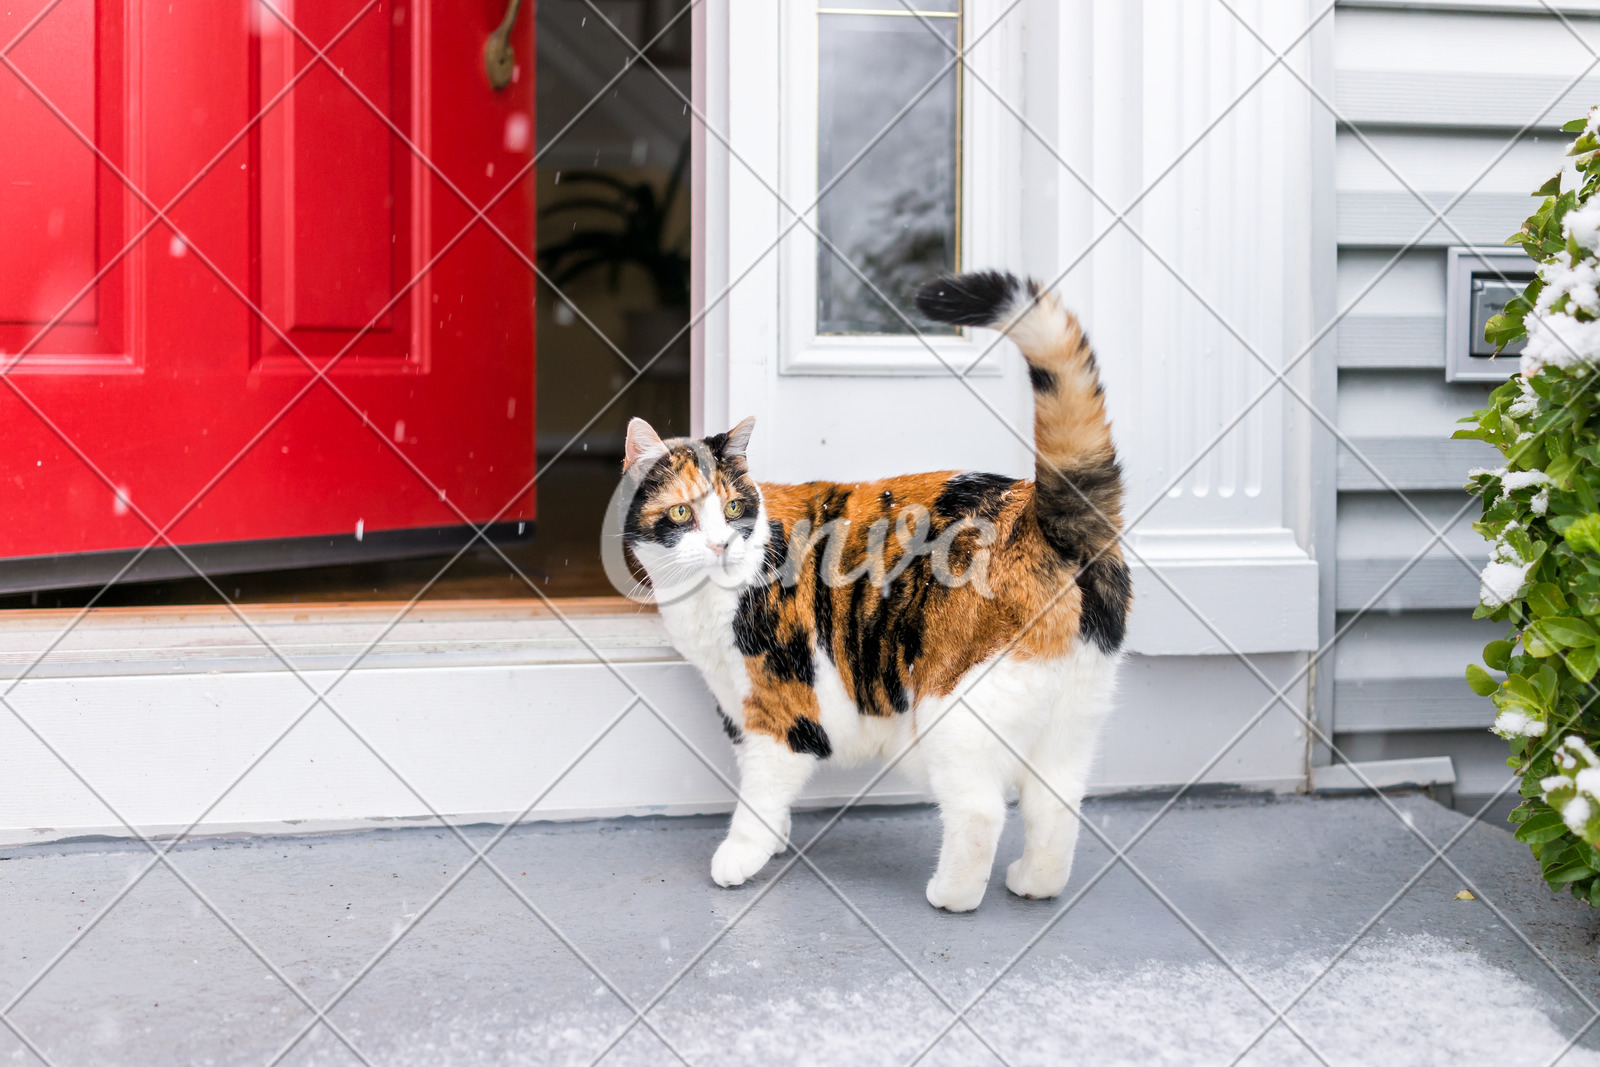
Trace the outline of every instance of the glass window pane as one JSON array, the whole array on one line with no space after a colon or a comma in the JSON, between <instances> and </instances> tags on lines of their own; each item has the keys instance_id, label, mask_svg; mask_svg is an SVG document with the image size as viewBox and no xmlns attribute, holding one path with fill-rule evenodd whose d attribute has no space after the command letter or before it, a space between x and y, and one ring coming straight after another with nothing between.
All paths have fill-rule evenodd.
<instances>
[{"instance_id":1,"label":"glass window pane","mask_svg":"<svg viewBox=\"0 0 1600 1067\"><path fill-rule=\"evenodd\" d=\"M818 252L818 332L825 334L909 334L897 307L924 333L952 334L954 329L927 321L916 312L912 298L918 285L933 275L956 270L958 247L958 169L959 68L951 64L959 33L959 18L920 19L862 14L819 14L819 189L825 190L818 207L820 232L894 304L891 308L823 243ZM885 133L898 112L915 98L915 104ZM937 77L932 89L917 97Z\"/></svg>"}]
</instances>

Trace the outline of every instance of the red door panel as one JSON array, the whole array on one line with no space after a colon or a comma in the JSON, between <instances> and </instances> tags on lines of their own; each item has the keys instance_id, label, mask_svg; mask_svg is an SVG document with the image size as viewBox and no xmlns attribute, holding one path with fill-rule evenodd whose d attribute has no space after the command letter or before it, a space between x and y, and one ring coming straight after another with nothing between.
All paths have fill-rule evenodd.
<instances>
[{"instance_id":1,"label":"red door panel","mask_svg":"<svg viewBox=\"0 0 1600 1067\"><path fill-rule=\"evenodd\" d=\"M533 154L533 12L524 11L513 37L521 71L505 91L492 90L483 71L483 44L504 13L503 3L480 0L381 0L365 10L365 0L276 0L293 29L246 0L63 0L7 55L22 77L0 65L0 218L9 253L0 259L0 349L11 387L0 388L0 560L141 548L153 535L138 511L186 545L378 533L533 518L534 392L533 172L505 191ZM47 3L21 0L0 11L0 49ZM84 144L22 81L31 81L103 156ZM124 255L124 247L181 191L169 214ZM506 191L488 213L499 234L474 221L474 207ZM312 383L313 367L329 367L328 384ZM71 301L99 271L101 278L84 300ZM314 57L343 31L326 55L335 71Z\"/></svg>"},{"instance_id":2,"label":"red door panel","mask_svg":"<svg viewBox=\"0 0 1600 1067\"><path fill-rule=\"evenodd\" d=\"M31 95L13 92L0 96L0 129L7 140L38 146L32 155L0 157L0 182L6 193L0 200L0 231L21 236L36 253L28 259L0 255L0 322L43 324L91 279L95 267L96 195L96 162L86 153L73 150L72 136L65 126ZM37 61L37 83L76 124L91 132L97 128L94 50L83 45L94 40L93 8L81 4L66 6L57 19L37 30L25 58ZM93 324L97 305L93 295L73 306L65 322Z\"/></svg>"},{"instance_id":3,"label":"red door panel","mask_svg":"<svg viewBox=\"0 0 1600 1067\"><path fill-rule=\"evenodd\" d=\"M413 197L412 153L384 120L407 132L414 53L410 46L413 28L393 19L365 18L336 45L334 60L361 96L315 58L305 43L285 31L261 37L260 101L272 100L298 73L304 75L289 97L263 119L260 141L260 197L262 208L261 285L264 310L300 349L328 355L347 345L381 315L353 355L383 354L404 359L413 349L410 325L391 303L397 291L415 272L418 199ZM351 12L319 3L284 8L311 44L320 47L334 38ZM267 330L263 346L268 353L294 356L279 338Z\"/></svg>"},{"instance_id":4,"label":"red door panel","mask_svg":"<svg viewBox=\"0 0 1600 1067\"><path fill-rule=\"evenodd\" d=\"M130 365L126 328L126 271L116 267L77 301L73 301L121 246L125 224L123 188L108 176L62 121L6 69L0 71L0 233L6 237L6 254L0 257L0 352L17 353L27 338L54 321L47 346L36 349L18 369L47 368L58 373L86 367L104 371ZM73 124L108 145L120 146L125 136L124 51L125 26L119 6L65 0L18 43L9 57ZM4 47L47 6L47 0L20 0L0 7L0 47Z\"/></svg>"}]
</instances>

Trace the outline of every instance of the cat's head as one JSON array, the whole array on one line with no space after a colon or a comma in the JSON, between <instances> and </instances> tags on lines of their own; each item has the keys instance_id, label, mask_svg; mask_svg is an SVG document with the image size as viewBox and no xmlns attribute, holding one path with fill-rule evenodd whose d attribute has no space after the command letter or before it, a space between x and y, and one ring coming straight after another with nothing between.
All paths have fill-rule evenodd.
<instances>
[{"instance_id":1,"label":"cat's head","mask_svg":"<svg viewBox=\"0 0 1600 1067\"><path fill-rule=\"evenodd\" d=\"M723 586L742 583L762 561L767 534L761 496L746 467L746 448L755 421L748 417L730 431L700 439L684 438L662 439L644 419L633 418L627 427L623 478L622 539L649 575L658 598L670 588L702 585L708 578Z\"/></svg>"}]
</instances>

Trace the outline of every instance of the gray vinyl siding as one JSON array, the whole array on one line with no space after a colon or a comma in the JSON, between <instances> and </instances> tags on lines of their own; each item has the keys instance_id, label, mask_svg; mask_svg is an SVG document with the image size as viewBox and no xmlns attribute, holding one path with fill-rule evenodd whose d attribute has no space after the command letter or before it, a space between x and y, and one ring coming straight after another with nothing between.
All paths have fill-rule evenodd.
<instances>
[{"instance_id":1,"label":"gray vinyl siding","mask_svg":"<svg viewBox=\"0 0 1600 1067\"><path fill-rule=\"evenodd\" d=\"M1494 709L1464 686L1462 671L1504 627L1470 619L1488 546L1470 528L1479 506L1460 489L1470 467L1497 464L1498 455L1482 444L1448 440L1458 418L1481 405L1489 387L1444 382L1445 248L1460 243L1500 245L1534 207L1527 194L1557 169L1564 140L1557 127L1600 100L1600 78L1588 77L1563 95L1563 87L1593 59L1566 27L1537 4L1347 0L1335 12L1335 100L1342 114L1335 138L1339 307L1357 301L1336 332L1337 422L1350 444L1338 446L1335 576L1336 627L1344 634L1333 654L1333 724L1336 742L1349 759L1375 759L1446 754L1456 759L1459 794L1492 793L1506 777L1504 744L1486 733ZM1600 47L1600 22L1565 5L1574 28ZM1436 223L1406 184L1446 213L1458 234ZM1546 118L1508 147L1516 132L1559 96ZM1381 280L1372 281L1406 244L1412 244ZM1429 548L1430 524L1445 536Z\"/></svg>"}]
</instances>

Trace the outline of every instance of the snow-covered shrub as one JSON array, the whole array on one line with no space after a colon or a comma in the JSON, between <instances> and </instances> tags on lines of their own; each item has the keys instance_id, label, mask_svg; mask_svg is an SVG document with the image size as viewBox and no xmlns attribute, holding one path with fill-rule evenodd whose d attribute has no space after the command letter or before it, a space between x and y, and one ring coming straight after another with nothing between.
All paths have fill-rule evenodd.
<instances>
[{"instance_id":1,"label":"snow-covered shrub","mask_svg":"<svg viewBox=\"0 0 1600 1067\"><path fill-rule=\"evenodd\" d=\"M1600 745L1600 471L1600 188L1600 107L1564 128L1578 135L1569 152L1574 166L1533 194L1544 197L1539 209L1507 243L1520 245L1539 265L1536 279L1487 326L1486 337L1501 347L1527 336L1521 372L1491 393L1489 406L1475 413L1455 436L1488 441L1506 457L1498 469L1473 471L1467 490L1483 497L1483 515L1474 527L1493 543L1475 615L1509 623L1507 636L1484 647L1484 666L1468 665L1465 678L1475 692L1490 697L1499 711L1492 730L1510 742L1510 766L1520 775L1523 803L1512 816L1519 839L1529 844L1548 882L1600 907L1600 762L1592 751Z\"/></svg>"}]
</instances>

